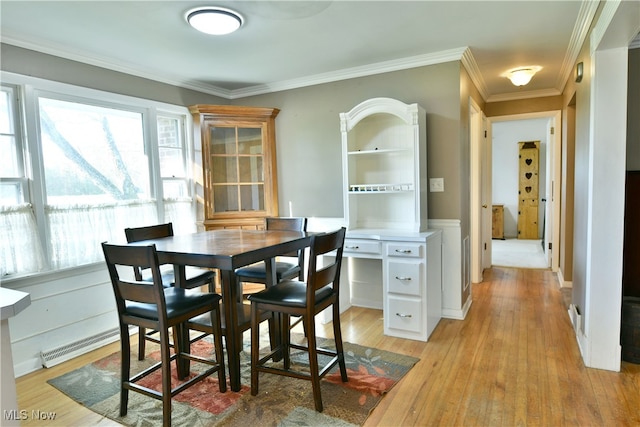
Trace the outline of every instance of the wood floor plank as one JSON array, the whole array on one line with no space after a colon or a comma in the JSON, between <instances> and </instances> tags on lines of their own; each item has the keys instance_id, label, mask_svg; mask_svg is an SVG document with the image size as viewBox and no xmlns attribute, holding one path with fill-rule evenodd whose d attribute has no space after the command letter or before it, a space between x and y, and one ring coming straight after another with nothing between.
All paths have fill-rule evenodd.
<instances>
[{"instance_id":1,"label":"wood floor plank","mask_svg":"<svg viewBox=\"0 0 640 427\"><path fill-rule=\"evenodd\" d=\"M348 310L341 316L343 337L345 341L413 356L421 359L414 367L382 400L366 421L365 426L454 426L463 425L486 426L593 426L639 426L640 419L640 365L623 362L620 373L586 368L555 276L551 271L508 268L494 268L485 271L485 281L472 285L472 304L465 320L442 319L427 343L383 336L382 311L355 307ZM45 382L50 379L118 350L118 344L112 344L52 368L42 370L19 378L17 384L20 409L56 412L56 423L47 425L84 426L115 426L119 424L99 416L68 398ZM319 325L318 335L332 336L331 324ZM44 422L30 419L22 422L22 426L42 426Z\"/></svg>"}]
</instances>

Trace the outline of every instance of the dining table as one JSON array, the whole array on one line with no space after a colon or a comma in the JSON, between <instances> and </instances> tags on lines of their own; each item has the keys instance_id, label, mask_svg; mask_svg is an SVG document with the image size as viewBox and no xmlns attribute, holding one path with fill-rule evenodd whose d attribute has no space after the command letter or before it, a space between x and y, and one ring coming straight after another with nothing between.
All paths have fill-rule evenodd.
<instances>
[{"instance_id":1,"label":"dining table","mask_svg":"<svg viewBox=\"0 0 640 427\"><path fill-rule=\"evenodd\" d=\"M240 359L239 354L242 349L242 332L239 328L239 312L241 301L235 269L259 262L265 262L266 266L267 280L266 287L276 283L275 257L303 249L310 245L312 233L308 232L268 230L219 229L129 243L136 246L155 244L160 264L173 264L175 271L175 286L181 286L185 281L185 266L193 266L218 269L222 296L226 329L227 363L229 374L230 387L232 391L239 391L241 387L240 374ZM181 370L188 369L188 360Z\"/></svg>"}]
</instances>

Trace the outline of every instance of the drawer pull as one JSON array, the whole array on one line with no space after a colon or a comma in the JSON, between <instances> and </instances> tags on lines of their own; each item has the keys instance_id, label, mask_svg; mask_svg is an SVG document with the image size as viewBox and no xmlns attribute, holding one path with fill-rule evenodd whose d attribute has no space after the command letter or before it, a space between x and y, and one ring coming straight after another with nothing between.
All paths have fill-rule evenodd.
<instances>
[{"instance_id":1,"label":"drawer pull","mask_svg":"<svg viewBox=\"0 0 640 427\"><path fill-rule=\"evenodd\" d=\"M400 276L396 276L394 277L398 280L405 281L410 281L412 280L411 277L404 277Z\"/></svg>"},{"instance_id":2,"label":"drawer pull","mask_svg":"<svg viewBox=\"0 0 640 427\"><path fill-rule=\"evenodd\" d=\"M345 246L346 249L353 250L358 250L359 248L359 246L355 245L357 246Z\"/></svg>"},{"instance_id":3,"label":"drawer pull","mask_svg":"<svg viewBox=\"0 0 640 427\"><path fill-rule=\"evenodd\" d=\"M410 314L406 314L396 313L396 316L403 318L410 318L413 316Z\"/></svg>"},{"instance_id":4,"label":"drawer pull","mask_svg":"<svg viewBox=\"0 0 640 427\"><path fill-rule=\"evenodd\" d=\"M412 250L410 249L395 249L395 252L405 254L411 254L412 252Z\"/></svg>"}]
</instances>

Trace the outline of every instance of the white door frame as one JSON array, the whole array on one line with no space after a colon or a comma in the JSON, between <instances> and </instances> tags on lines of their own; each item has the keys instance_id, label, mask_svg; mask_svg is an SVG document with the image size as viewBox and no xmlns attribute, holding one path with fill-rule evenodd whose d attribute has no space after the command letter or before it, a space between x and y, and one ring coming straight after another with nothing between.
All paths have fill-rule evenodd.
<instances>
[{"instance_id":1,"label":"white door frame","mask_svg":"<svg viewBox=\"0 0 640 427\"><path fill-rule=\"evenodd\" d=\"M545 251L549 265L554 272L558 271L559 267L560 230L559 230L561 206L561 176L562 172L561 155L562 150L561 127L561 111L559 110L541 112L518 114L492 117L488 118L488 122L489 134L491 134L493 123L497 122L546 118L550 118L550 127L554 127L554 133L548 136L549 145L547 150L550 161L547 165L547 188L552 189L550 194L546 196L545 210L546 223L545 232ZM489 170L489 182L491 182L491 173ZM490 151L491 149L490 144L487 144ZM551 250L549 250L549 242L551 245ZM491 157L491 151L487 154Z\"/></svg>"},{"instance_id":2,"label":"white door frame","mask_svg":"<svg viewBox=\"0 0 640 427\"><path fill-rule=\"evenodd\" d=\"M486 118L477 103L470 96L469 101L469 117L470 169L470 191L471 195L470 206L470 257L471 261L470 272L472 283L480 283L483 279L483 269L491 266L491 218L490 214L491 196L490 174L491 162L491 152L486 135Z\"/></svg>"}]
</instances>

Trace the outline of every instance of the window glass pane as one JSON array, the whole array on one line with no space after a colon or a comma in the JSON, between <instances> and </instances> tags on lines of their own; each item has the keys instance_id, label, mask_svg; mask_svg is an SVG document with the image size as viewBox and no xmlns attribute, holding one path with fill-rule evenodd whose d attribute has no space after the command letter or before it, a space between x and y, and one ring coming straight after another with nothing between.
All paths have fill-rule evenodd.
<instances>
[{"instance_id":1,"label":"window glass pane","mask_svg":"<svg viewBox=\"0 0 640 427\"><path fill-rule=\"evenodd\" d=\"M22 192L22 185L18 182L0 182L0 205L10 206L20 204L24 200Z\"/></svg>"},{"instance_id":2,"label":"window glass pane","mask_svg":"<svg viewBox=\"0 0 640 427\"><path fill-rule=\"evenodd\" d=\"M11 92L3 89L0 96L0 133L5 134L13 134L13 125L11 111L12 113L11 107L10 96Z\"/></svg>"},{"instance_id":3,"label":"window glass pane","mask_svg":"<svg viewBox=\"0 0 640 427\"><path fill-rule=\"evenodd\" d=\"M43 159L48 203L95 203L122 200L132 200L150 197L150 181L148 162L144 147L142 113L126 111L52 99L40 98L40 116Z\"/></svg>"},{"instance_id":4,"label":"window glass pane","mask_svg":"<svg viewBox=\"0 0 640 427\"><path fill-rule=\"evenodd\" d=\"M163 180L163 194L165 199L170 198L179 198L188 197L189 195L187 184L184 180Z\"/></svg>"},{"instance_id":5,"label":"window glass pane","mask_svg":"<svg viewBox=\"0 0 640 427\"><path fill-rule=\"evenodd\" d=\"M21 175L18 165L18 156L17 154L15 137L8 135L0 135L0 152L2 156L0 160L0 177L20 177Z\"/></svg>"},{"instance_id":6,"label":"window glass pane","mask_svg":"<svg viewBox=\"0 0 640 427\"><path fill-rule=\"evenodd\" d=\"M262 143L261 128L238 128L238 152L241 154L262 154Z\"/></svg>"},{"instance_id":7,"label":"window glass pane","mask_svg":"<svg viewBox=\"0 0 640 427\"><path fill-rule=\"evenodd\" d=\"M236 142L235 127L212 127L211 130L210 140L211 146L210 148L211 154L236 154Z\"/></svg>"},{"instance_id":8,"label":"window glass pane","mask_svg":"<svg viewBox=\"0 0 640 427\"><path fill-rule=\"evenodd\" d=\"M160 147L159 150L161 176L164 178L171 177L175 178L180 177L184 178L186 176L185 169L185 164L182 149L169 148L165 147Z\"/></svg>"},{"instance_id":9,"label":"window glass pane","mask_svg":"<svg viewBox=\"0 0 640 427\"><path fill-rule=\"evenodd\" d=\"M158 138L160 162L160 170L162 178L175 177L186 178L185 155L183 148L182 135L179 119L168 117L158 117Z\"/></svg>"},{"instance_id":10,"label":"window glass pane","mask_svg":"<svg viewBox=\"0 0 640 427\"><path fill-rule=\"evenodd\" d=\"M158 130L159 146L163 147L182 148L182 140L180 128L180 123L178 119L169 117L158 117L157 121L158 125Z\"/></svg>"}]
</instances>

